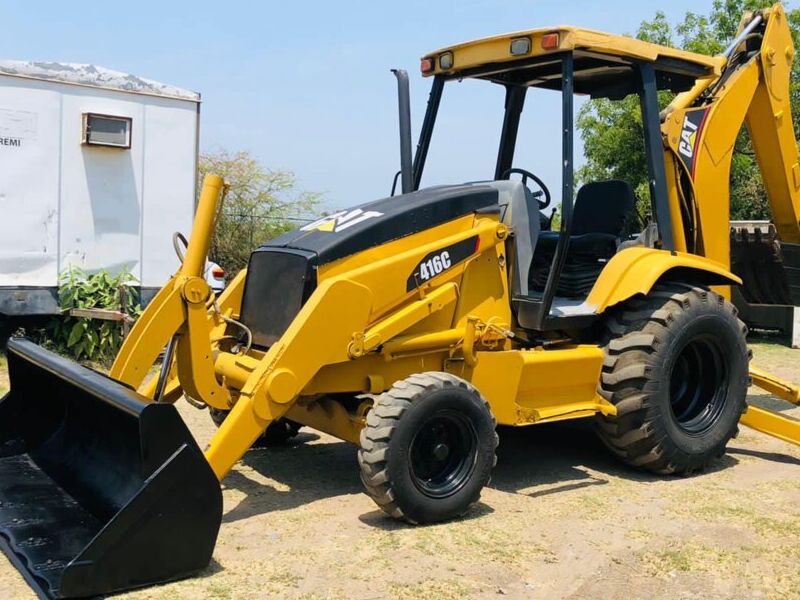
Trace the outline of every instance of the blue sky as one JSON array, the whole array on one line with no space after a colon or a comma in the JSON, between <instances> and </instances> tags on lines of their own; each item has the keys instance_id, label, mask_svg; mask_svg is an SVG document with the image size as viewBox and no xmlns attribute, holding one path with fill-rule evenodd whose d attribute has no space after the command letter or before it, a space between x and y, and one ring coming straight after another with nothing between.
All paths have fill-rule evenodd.
<instances>
[{"instance_id":1,"label":"blue sky","mask_svg":"<svg viewBox=\"0 0 800 600\"><path fill-rule=\"evenodd\" d=\"M295 171L300 189L323 192L327 207L344 207L387 195L393 174L399 167L395 82L390 67L407 68L412 78L412 119L416 130L422 119L429 83L419 76L418 61L422 54L452 43L503 32L566 23L618 33L634 32L640 22L662 9L674 23L688 10L706 13L712 1L633 2L622 0L487 0L379 2L367 1L195 2L48 2L0 0L3 18L2 58L92 63L200 91L202 99L201 149L248 149L268 167ZM438 131L434 139L425 183L446 183L491 177L502 115L502 91L487 83L464 82L455 89L446 88ZM558 97L542 92L526 104L516 164L542 175L554 190L559 188Z\"/></svg>"}]
</instances>

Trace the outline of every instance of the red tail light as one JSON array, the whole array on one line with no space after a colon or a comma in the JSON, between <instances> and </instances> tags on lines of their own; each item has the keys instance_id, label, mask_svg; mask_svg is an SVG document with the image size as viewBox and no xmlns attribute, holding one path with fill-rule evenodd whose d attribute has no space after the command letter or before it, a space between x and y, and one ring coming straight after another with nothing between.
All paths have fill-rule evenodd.
<instances>
[{"instance_id":1,"label":"red tail light","mask_svg":"<svg viewBox=\"0 0 800 600\"><path fill-rule=\"evenodd\" d=\"M225 274L225 270L220 267L214 267L211 272L212 276L216 279L220 279L224 278Z\"/></svg>"}]
</instances>

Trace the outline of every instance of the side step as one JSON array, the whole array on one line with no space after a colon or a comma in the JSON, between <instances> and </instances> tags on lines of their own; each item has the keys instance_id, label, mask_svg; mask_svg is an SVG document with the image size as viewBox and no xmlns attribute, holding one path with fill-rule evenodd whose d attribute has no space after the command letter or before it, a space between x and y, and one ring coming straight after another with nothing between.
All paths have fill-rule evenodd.
<instances>
[{"instance_id":1,"label":"side step","mask_svg":"<svg viewBox=\"0 0 800 600\"><path fill-rule=\"evenodd\" d=\"M12 339L7 347L11 390L0 402L0 546L41 598L68 598L94 596L173 580L189 575L205 567L211 559L221 521L222 499L218 480L173 405L153 403L110 378L55 355L26 340Z\"/></svg>"}]
</instances>

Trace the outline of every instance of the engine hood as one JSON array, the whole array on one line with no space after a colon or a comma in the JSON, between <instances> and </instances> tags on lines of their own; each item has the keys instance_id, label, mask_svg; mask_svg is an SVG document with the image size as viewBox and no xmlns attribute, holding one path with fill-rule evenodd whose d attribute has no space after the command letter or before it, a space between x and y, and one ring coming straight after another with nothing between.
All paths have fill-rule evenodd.
<instances>
[{"instance_id":1,"label":"engine hood","mask_svg":"<svg viewBox=\"0 0 800 600\"><path fill-rule=\"evenodd\" d=\"M382 199L327 215L309 224L282 235L259 247L257 251L284 248L309 252L316 255L316 265L322 265L388 242L414 234L479 210L498 207L498 190L486 184L466 184L460 185L431 187L415 192Z\"/></svg>"}]
</instances>

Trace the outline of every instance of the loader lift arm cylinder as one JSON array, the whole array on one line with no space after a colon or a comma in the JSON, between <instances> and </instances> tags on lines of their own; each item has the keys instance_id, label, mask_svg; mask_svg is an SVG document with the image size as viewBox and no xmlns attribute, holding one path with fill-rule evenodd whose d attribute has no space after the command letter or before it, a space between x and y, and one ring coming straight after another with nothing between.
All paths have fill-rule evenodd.
<instances>
[{"instance_id":1,"label":"loader lift arm cylinder","mask_svg":"<svg viewBox=\"0 0 800 600\"><path fill-rule=\"evenodd\" d=\"M204 180L201 194L199 199L191 236L181 269L181 274L188 277L193 276L199 277L203 274L214 229L216 217L220 203L219 199L224 189L224 182L222 178L216 175L207 175Z\"/></svg>"}]
</instances>

